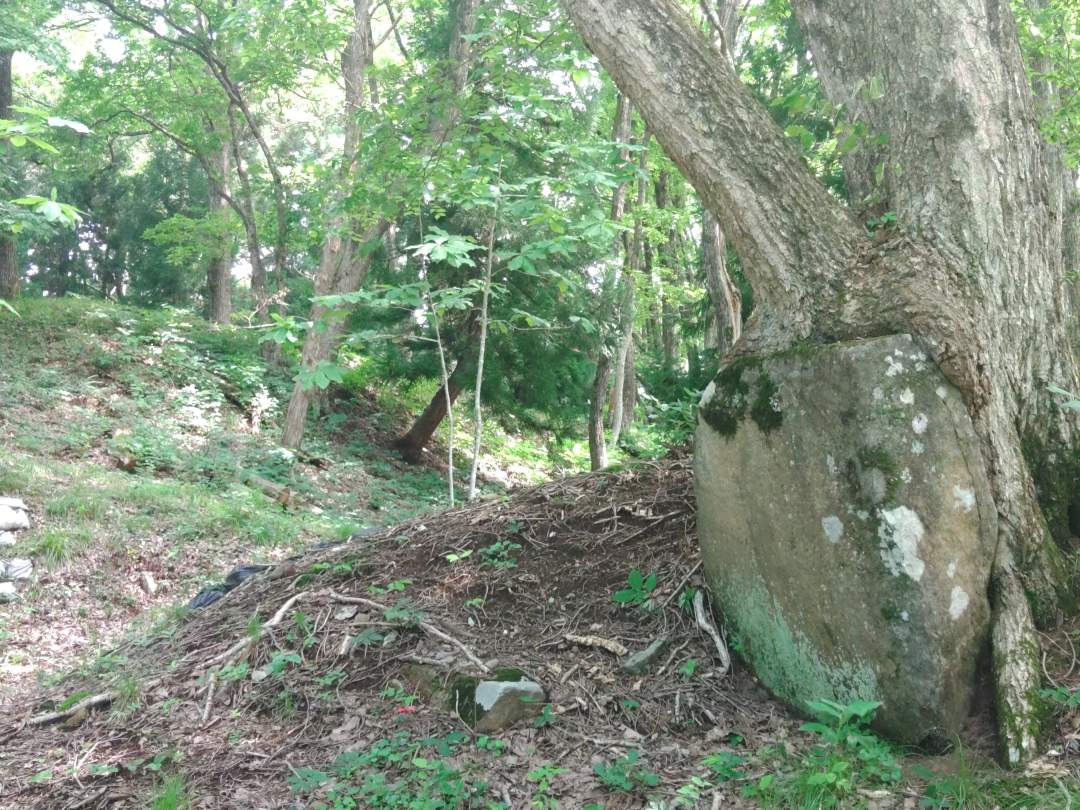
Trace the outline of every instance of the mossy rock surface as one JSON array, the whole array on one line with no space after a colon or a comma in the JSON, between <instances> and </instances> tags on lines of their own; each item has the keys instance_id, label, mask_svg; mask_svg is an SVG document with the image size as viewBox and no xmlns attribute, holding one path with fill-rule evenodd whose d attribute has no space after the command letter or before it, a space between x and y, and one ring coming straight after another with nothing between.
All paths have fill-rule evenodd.
<instances>
[{"instance_id":1,"label":"mossy rock surface","mask_svg":"<svg viewBox=\"0 0 1080 810\"><path fill-rule=\"evenodd\" d=\"M703 398L695 452L698 522L706 573L732 634L764 685L801 710L813 699L883 701L877 722L882 731L906 743L958 733L970 708L978 657L988 639L990 615L987 592L996 533L996 515L973 428L957 391L909 336L897 335L743 360L721 371Z\"/></svg>"}]
</instances>

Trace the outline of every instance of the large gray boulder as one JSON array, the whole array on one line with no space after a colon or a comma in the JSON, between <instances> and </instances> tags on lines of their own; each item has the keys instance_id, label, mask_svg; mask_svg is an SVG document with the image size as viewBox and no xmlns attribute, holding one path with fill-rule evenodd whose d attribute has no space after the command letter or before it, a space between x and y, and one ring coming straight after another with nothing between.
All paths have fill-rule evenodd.
<instances>
[{"instance_id":1,"label":"large gray boulder","mask_svg":"<svg viewBox=\"0 0 1080 810\"><path fill-rule=\"evenodd\" d=\"M990 617L987 590L996 537L996 515L973 427L957 391L909 336L899 335L738 360L719 373L702 398L695 456L698 523L706 574L729 629L749 664L769 690L800 709L813 699L883 701L877 720L878 728L903 743L957 734L970 708L978 659L987 645Z\"/></svg>"}]
</instances>

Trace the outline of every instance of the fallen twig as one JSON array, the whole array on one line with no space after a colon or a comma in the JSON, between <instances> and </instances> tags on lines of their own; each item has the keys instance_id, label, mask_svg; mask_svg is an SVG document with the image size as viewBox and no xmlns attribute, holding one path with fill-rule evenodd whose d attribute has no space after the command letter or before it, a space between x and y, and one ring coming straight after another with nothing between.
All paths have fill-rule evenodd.
<instances>
[{"instance_id":1,"label":"fallen twig","mask_svg":"<svg viewBox=\"0 0 1080 810\"><path fill-rule=\"evenodd\" d=\"M490 668L482 661L462 642L436 627L428 622L421 621L416 624L426 633L455 646L476 666L484 672L490 672ZM344 595L330 589L330 596L336 601L347 604L357 604L367 606L385 612L388 608L380 603L361 597Z\"/></svg>"},{"instance_id":2,"label":"fallen twig","mask_svg":"<svg viewBox=\"0 0 1080 810\"><path fill-rule=\"evenodd\" d=\"M117 692L111 690L87 697L66 709L33 716L26 721L28 725L37 726L46 725L66 718L75 714L95 707L112 703L118 696Z\"/></svg>"},{"instance_id":3,"label":"fallen twig","mask_svg":"<svg viewBox=\"0 0 1080 810\"><path fill-rule=\"evenodd\" d=\"M660 609L665 608L682 590L682 589L696 572L701 568L703 563L700 559L689 571L675 588L659 605Z\"/></svg>"},{"instance_id":4,"label":"fallen twig","mask_svg":"<svg viewBox=\"0 0 1080 810\"><path fill-rule=\"evenodd\" d=\"M260 626L258 635L241 639L224 652L220 652L210 660L206 662L206 666L210 667L216 664L231 664L234 658L246 649L254 645L261 636L263 631L270 627L278 626L285 617L285 613L297 603L299 599L308 595L308 591L303 591L287 599L285 604L281 606L271 619Z\"/></svg>"},{"instance_id":5,"label":"fallen twig","mask_svg":"<svg viewBox=\"0 0 1080 810\"><path fill-rule=\"evenodd\" d=\"M569 642L584 646L603 649L617 656L624 656L628 654L628 649L619 642L614 640L592 635L584 636L566 634L565 639Z\"/></svg>"}]
</instances>

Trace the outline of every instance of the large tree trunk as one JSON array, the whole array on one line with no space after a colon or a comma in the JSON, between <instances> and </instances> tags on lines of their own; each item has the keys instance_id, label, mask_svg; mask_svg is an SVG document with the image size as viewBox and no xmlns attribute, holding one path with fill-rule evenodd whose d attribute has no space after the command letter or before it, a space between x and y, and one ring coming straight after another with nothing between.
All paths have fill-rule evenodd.
<instances>
[{"instance_id":1,"label":"large tree trunk","mask_svg":"<svg viewBox=\"0 0 1080 810\"><path fill-rule=\"evenodd\" d=\"M13 300L18 296L22 274L18 265L14 238L5 233L0 233L0 299ZM9 119L12 105L12 66L13 52L9 50L0 51L0 118Z\"/></svg>"},{"instance_id":2,"label":"large tree trunk","mask_svg":"<svg viewBox=\"0 0 1080 810\"><path fill-rule=\"evenodd\" d=\"M824 342L906 332L912 334L961 394L979 440L998 515L993 585L995 665L1002 747L1013 764L1034 754L1037 722L1032 702L1039 679L1036 637L1027 593L1039 612L1052 614L1056 580L1046 522L1036 499L1032 468L1044 475L1053 459L1075 458L1074 423L1054 406L1046 382L1076 387L1077 367L1067 334L1073 314L1063 283L1062 222L1053 200L1065 169L1043 150L1010 10L1002 1L903 0L885 5L854 0L794 0L829 99L874 132L889 135L885 146L862 145L849 154L845 169L854 203L869 199L882 211L894 211L900 227L875 244L855 217L810 176L779 130L741 84L727 60L702 37L674 0L562 0L577 28L718 219L737 250L759 303L735 352L782 350L804 340ZM1058 449L1039 459L1024 459L1024 438ZM881 80L882 94L867 91L868 80ZM883 182L875 185L875 168L884 164Z\"/></svg>"},{"instance_id":3,"label":"large tree trunk","mask_svg":"<svg viewBox=\"0 0 1080 810\"><path fill-rule=\"evenodd\" d=\"M208 317L213 323L228 324L231 316L231 268L232 262L231 237L223 231L220 239L209 257L207 275L208 303ZM216 157L215 174L209 178L209 211L211 215L223 216L229 207L226 197L227 188L223 187L230 172L231 145L225 143Z\"/></svg>"},{"instance_id":4,"label":"large tree trunk","mask_svg":"<svg viewBox=\"0 0 1080 810\"><path fill-rule=\"evenodd\" d=\"M394 442L394 448L400 452L404 460L410 463L417 463L421 461L423 452L452 406L464 389L466 377L465 365L459 361L448 379L447 386L440 386L425 409L415 421L408 432Z\"/></svg>"}]
</instances>

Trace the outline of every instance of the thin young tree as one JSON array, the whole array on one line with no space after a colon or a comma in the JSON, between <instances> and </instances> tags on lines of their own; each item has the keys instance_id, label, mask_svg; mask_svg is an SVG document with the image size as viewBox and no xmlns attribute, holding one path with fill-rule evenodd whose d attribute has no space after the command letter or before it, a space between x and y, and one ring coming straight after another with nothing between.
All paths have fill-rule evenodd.
<instances>
[{"instance_id":1,"label":"thin young tree","mask_svg":"<svg viewBox=\"0 0 1080 810\"><path fill-rule=\"evenodd\" d=\"M493 186L496 196L490 222L488 228L481 307L479 317L480 331L476 378L474 389L474 430L472 452L472 462L469 481L468 500L475 500L477 493L477 479L482 441L483 416L482 407L482 389L487 342L490 298L491 298L493 265L495 258L495 239L501 200L501 182L502 168L500 164L495 185Z\"/></svg>"}]
</instances>

